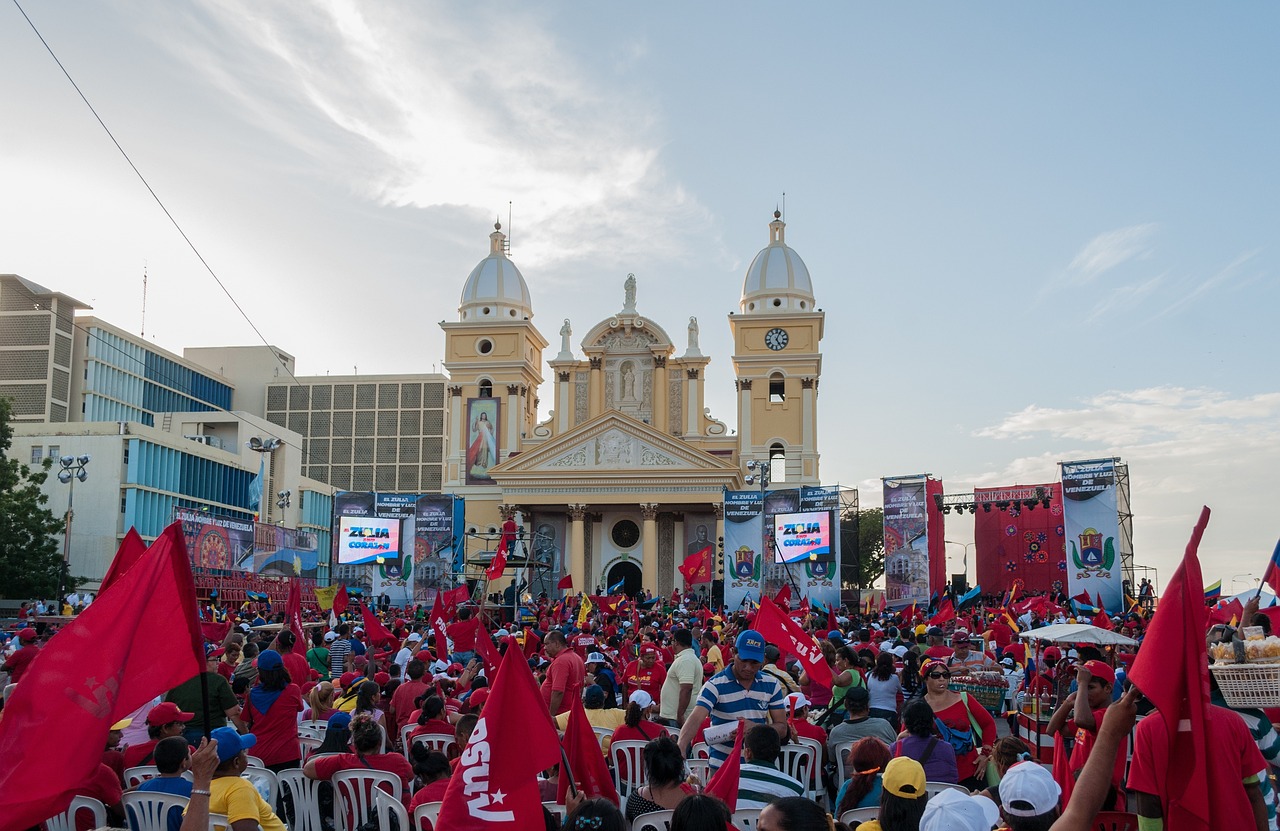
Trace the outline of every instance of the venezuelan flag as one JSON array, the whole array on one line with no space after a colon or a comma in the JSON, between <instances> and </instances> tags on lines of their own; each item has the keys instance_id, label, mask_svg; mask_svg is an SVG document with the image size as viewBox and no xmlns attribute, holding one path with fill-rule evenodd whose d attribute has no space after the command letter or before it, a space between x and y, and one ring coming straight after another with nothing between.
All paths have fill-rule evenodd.
<instances>
[{"instance_id":1,"label":"venezuelan flag","mask_svg":"<svg viewBox=\"0 0 1280 831\"><path fill-rule=\"evenodd\" d=\"M1204 589L1204 599L1206 603L1215 602L1221 597L1221 586L1222 582L1220 578L1219 580Z\"/></svg>"}]
</instances>

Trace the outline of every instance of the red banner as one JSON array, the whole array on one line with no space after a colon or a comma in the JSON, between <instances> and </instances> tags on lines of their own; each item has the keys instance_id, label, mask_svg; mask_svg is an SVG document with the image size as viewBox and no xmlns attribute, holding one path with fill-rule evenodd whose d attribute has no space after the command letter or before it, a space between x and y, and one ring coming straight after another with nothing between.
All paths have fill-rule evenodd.
<instances>
[{"instance_id":1,"label":"red banner","mask_svg":"<svg viewBox=\"0 0 1280 831\"><path fill-rule=\"evenodd\" d=\"M1010 586L1015 579L1021 579L1030 592L1053 592L1055 582L1066 585L1066 566L1061 484L1055 483L1016 489L1034 494L1036 487L1043 487L1050 496L1050 507L1046 510L1040 502L1032 509L1024 503L1015 506L1012 501L1002 511L995 503L1010 495L1009 488L975 489L974 498L979 511L974 516L977 584L995 591L999 587Z\"/></svg>"}]
</instances>

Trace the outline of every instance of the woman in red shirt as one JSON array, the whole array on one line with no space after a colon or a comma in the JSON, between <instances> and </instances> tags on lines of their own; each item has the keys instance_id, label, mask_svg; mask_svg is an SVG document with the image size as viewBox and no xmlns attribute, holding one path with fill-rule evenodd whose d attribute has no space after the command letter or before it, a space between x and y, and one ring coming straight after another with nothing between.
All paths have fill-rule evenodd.
<instances>
[{"instance_id":1,"label":"woman in red shirt","mask_svg":"<svg viewBox=\"0 0 1280 831\"><path fill-rule=\"evenodd\" d=\"M246 722L249 729L257 738L255 754L267 768L275 772L299 767L301 755L297 729L297 716L305 708L299 687L293 683L284 667L281 655L273 650L265 650L257 657L258 681L249 691L246 701Z\"/></svg>"},{"instance_id":2,"label":"woman in red shirt","mask_svg":"<svg viewBox=\"0 0 1280 831\"><path fill-rule=\"evenodd\" d=\"M437 751L430 751L418 744L411 751L413 770L420 786L413 796L408 807L410 815L420 805L435 802L442 802L452 773L451 765L445 755ZM432 831L431 821L424 821L421 831Z\"/></svg>"},{"instance_id":3,"label":"woman in red shirt","mask_svg":"<svg viewBox=\"0 0 1280 831\"><path fill-rule=\"evenodd\" d=\"M611 743L623 740L636 740L648 742L665 735L663 728L650 719L657 707L657 703L647 691L637 689L630 694L623 725L616 728L611 737ZM626 757L618 757L619 778L625 777L628 769Z\"/></svg>"},{"instance_id":4,"label":"woman in red shirt","mask_svg":"<svg viewBox=\"0 0 1280 831\"><path fill-rule=\"evenodd\" d=\"M409 735L409 743L417 736L426 735L440 735L454 737L454 727L448 720L445 714L445 705L443 699L436 695L428 695L422 702L422 707L418 715L416 725Z\"/></svg>"},{"instance_id":5,"label":"woman in red shirt","mask_svg":"<svg viewBox=\"0 0 1280 831\"><path fill-rule=\"evenodd\" d=\"M991 746L997 737L994 719L975 698L949 690L950 670L942 660L929 660L920 668L926 687L925 702L929 704L944 739L950 741L956 752L959 784L972 791L981 790L986 780L986 766L990 758Z\"/></svg>"},{"instance_id":6,"label":"woman in red shirt","mask_svg":"<svg viewBox=\"0 0 1280 831\"><path fill-rule=\"evenodd\" d=\"M369 713L361 713L351 719L351 744L356 752L309 758L303 768L304 774L311 779L326 781L331 779L335 773L342 771L371 769L389 772L399 777L402 783L402 803L408 808L413 772L408 761L399 753L378 753L382 740L382 730ZM354 819L348 815L347 828L355 827Z\"/></svg>"}]
</instances>

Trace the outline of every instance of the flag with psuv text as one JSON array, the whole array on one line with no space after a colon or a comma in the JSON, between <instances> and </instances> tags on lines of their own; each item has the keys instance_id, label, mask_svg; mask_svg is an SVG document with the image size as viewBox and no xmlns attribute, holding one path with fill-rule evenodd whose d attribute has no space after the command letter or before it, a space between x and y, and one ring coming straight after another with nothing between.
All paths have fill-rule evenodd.
<instances>
[{"instance_id":1,"label":"flag with psuv text","mask_svg":"<svg viewBox=\"0 0 1280 831\"><path fill-rule=\"evenodd\" d=\"M766 642L776 644L784 654L795 654L813 682L827 689L832 689L833 678L830 666L826 662L817 641L783 613L768 597L763 596L753 624Z\"/></svg>"},{"instance_id":2,"label":"flag with psuv text","mask_svg":"<svg viewBox=\"0 0 1280 831\"><path fill-rule=\"evenodd\" d=\"M531 671L519 648L508 648L485 705L448 785L435 827L444 831L473 831L477 829L530 829L543 827L543 810L536 774L560 762L560 743L554 726Z\"/></svg>"},{"instance_id":3,"label":"flag with psuv text","mask_svg":"<svg viewBox=\"0 0 1280 831\"><path fill-rule=\"evenodd\" d=\"M100 765L110 726L151 700L204 671L204 655L193 579L181 525L173 524L89 606L54 637L33 662L7 702L0 725L0 778L0 831L27 829L66 809Z\"/></svg>"}]
</instances>

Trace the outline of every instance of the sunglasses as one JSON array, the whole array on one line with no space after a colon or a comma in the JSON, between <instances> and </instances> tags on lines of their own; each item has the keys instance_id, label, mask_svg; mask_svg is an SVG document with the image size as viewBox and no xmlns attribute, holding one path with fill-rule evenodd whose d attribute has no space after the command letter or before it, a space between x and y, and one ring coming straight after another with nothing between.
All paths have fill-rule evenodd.
<instances>
[{"instance_id":1,"label":"sunglasses","mask_svg":"<svg viewBox=\"0 0 1280 831\"><path fill-rule=\"evenodd\" d=\"M936 679L949 679L952 675L948 672L931 672L927 674L927 678Z\"/></svg>"}]
</instances>

